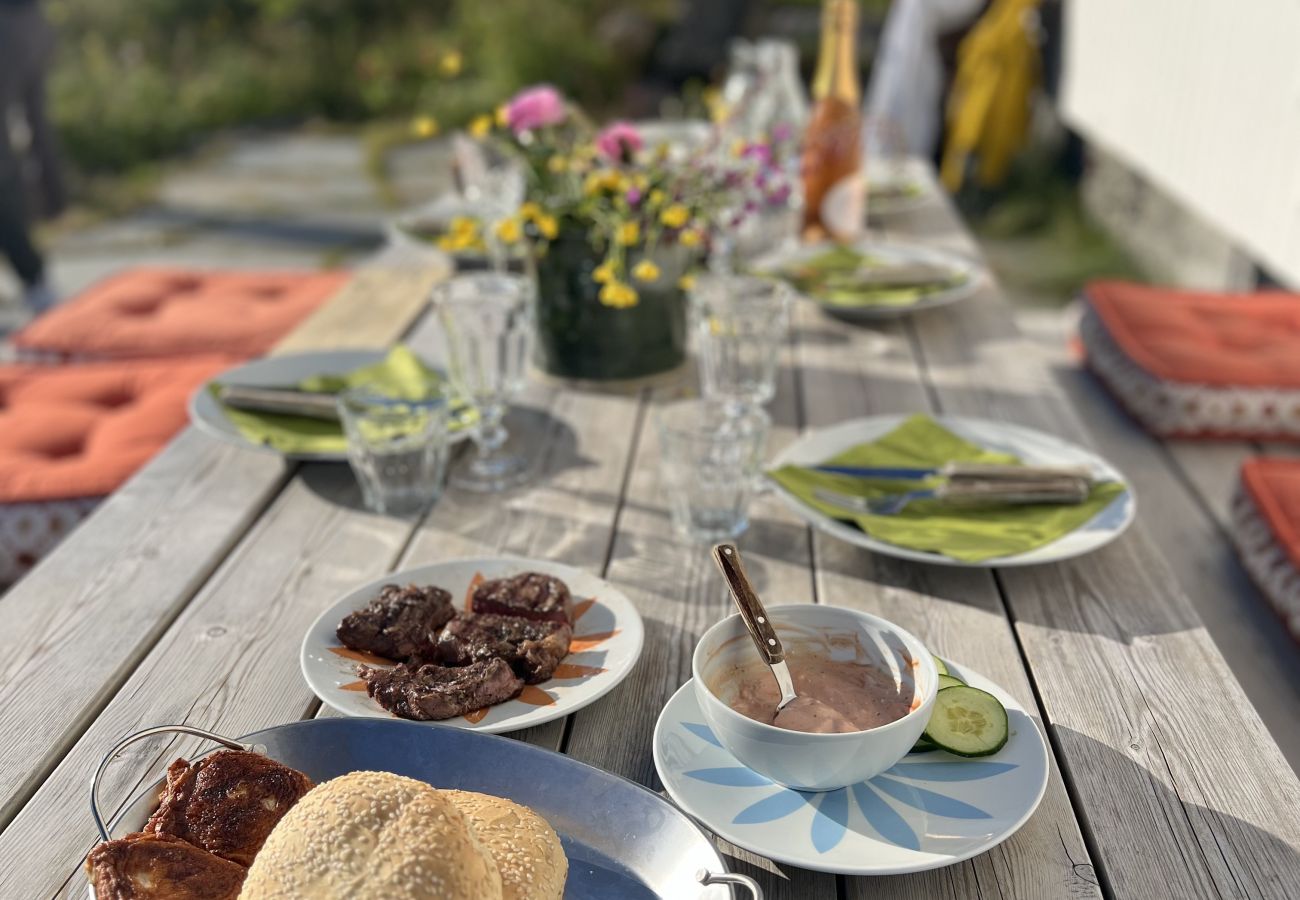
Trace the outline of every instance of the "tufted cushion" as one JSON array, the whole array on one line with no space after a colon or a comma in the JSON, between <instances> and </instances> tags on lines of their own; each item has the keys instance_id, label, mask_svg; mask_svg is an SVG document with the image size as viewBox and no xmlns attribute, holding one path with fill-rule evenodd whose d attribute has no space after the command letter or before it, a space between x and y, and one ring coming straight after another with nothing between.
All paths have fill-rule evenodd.
<instances>
[{"instance_id":1,"label":"tufted cushion","mask_svg":"<svg viewBox=\"0 0 1300 900\"><path fill-rule=\"evenodd\" d=\"M344 273L258 272L225 272L143 268L129 270L98 283L73 300L38 318L12 338L12 343L23 355L43 357L54 355L84 359L112 359L175 356L210 353L245 359L263 354L341 287L348 276Z\"/></svg>"},{"instance_id":2,"label":"tufted cushion","mask_svg":"<svg viewBox=\"0 0 1300 900\"><path fill-rule=\"evenodd\" d=\"M0 505L103 496L113 491L169 441L187 422L187 398L202 382L231 365L229 358L200 357L186 360L92 363L74 367L0 366Z\"/></svg>"},{"instance_id":3,"label":"tufted cushion","mask_svg":"<svg viewBox=\"0 0 1300 900\"><path fill-rule=\"evenodd\" d=\"M1089 366L1134 416L1152 432L1165 436L1208 436L1273 439L1300 439L1300 295L1275 292L1252 294L1214 294L1111 281L1090 283L1084 292L1085 310L1080 332Z\"/></svg>"},{"instance_id":4,"label":"tufted cushion","mask_svg":"<svg viewBox=\"0 0 1300 900\"><path fill-rule=\"evenodd\" d=\"M1300 641L1300 459L1257 458L1246 461L1242 467L1239 489L1233 505L1233 537L1245 567L1262 592L1287 624L1292 636Z\"/></svg>"}]
</instances>

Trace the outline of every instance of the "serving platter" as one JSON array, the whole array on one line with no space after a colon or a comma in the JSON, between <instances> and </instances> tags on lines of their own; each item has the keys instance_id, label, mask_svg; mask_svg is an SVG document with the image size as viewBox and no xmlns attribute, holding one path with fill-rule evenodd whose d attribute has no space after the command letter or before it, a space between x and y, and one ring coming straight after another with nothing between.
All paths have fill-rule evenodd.
<instances>
[{"instance_id":1,"label":"serving platter","mask_svg":"<svg viewBox=\"0 0 1300 900\"><path fill-rule=\"evenodd\" d=\"M797 515L834 537L883 555L940 565L985 568L1014 567L1058 562L1095 551L1119 537L1131 525L1136 515L1136 497L1129 486L1089 521L1056 540L1028 552L969 563L934 552L911 549L880 540L849 523L826 515L773 483L773 490ZM1128 483L1121 473L1104 458L1084 448L1047 433L1010 423L938 414L932 418L948 430L969 441L991 450L1010 453L1029 465L1086 465L1097 480ZM771 469L786 465L813 466L851 447L879 439L904 423L908 415L883 415L852 420L807 432L777 455L766 468Z\"/></svg>"},{"instance_id":2,"label":"serving platter","mask_svg":"<svg viewBox=\"0 0 1300 900\"><path fill-rule=\"evenodd\" d=\"M421 780L437 788L474 791L505 797L532 808L556 829L570 863L565 900L602 900L606 898L718 900L734 896L726 883L701 884L701 873L709 881L720 878L748 886L748 879L726 874L725 862L706 836L689 818L659 796L635 783L557 753L518 741L443 727L429 728L405 721L325 718L276 726L241 737L238 742L308 775L317 783L358 770L385 771ZM140 830L156 803L163 781L159 779L128 803L106 828L111 838ZM117 753L136 738L168 729L163 727L127 738L105 757L100 773ZM762 899L755 887L748 896Z\"/></svg>"},{"instance_id":3,"label":"serving platter","mask_svg":"<svg viewBox=\"0 0 1300 900\"><path fill-rule=\"evenodd\" d=\"M213 384L234 385L268 388L284 388L318 375L340 375L383 361L387 355L387 350L344 350L312 351L265 358L239 365L219 374L202 385L191 395L188 406L190 422L197 428L212 437L244 448L273 453L281 451L248 439L226 415L221 404L210 391ZM347 460L346 450L332 452L310 452L279 454L291 459L341 462ZM454 442L471 437L467 429L451 435Z\"/></svg>"},{"instance_id":4,"label":"serving platter","mask_svg":"<svg viewBox=\"0 0 1300 900\"><path fill-rule=\"evenodd\" d=\"M941 751L911 754L881 775L860 784L819 793L798 791L777 785L740 764L721 744L705 722L690 680L667 703L657 723L653 740L654 761L661 780L673 801L718 837L775 861L813 870L848 875L878 875L910 873L950 865L987 851L1015 833L1034 812L1044 795L1049 771L1047 748L1036 722L1012 696L991 681L968 669L948 663L949 670L968 684L993 694L1007 709L1011 737L999 752L982 759L963 759Z\"/></svg>"},{"instance_id":5,"label":"serving platter","mask_svg":"<svg viewBox=\"0 0 1300 900\"><path fill-rule=\"evenodd\" d=\"M961 281L950 286L930 291L912 301L896 305L861 305L839 304L805 293L800 294L828 314L844 320L869 322L897 318L918 312L947 306L972 297L988 281L988 273L985 267L975 260L951 251L915 244L882 241L872 238L867 238L852 245L852 249L884 266L906 267L912 265L936 266L952 272ZM788 267L817 257L833 247L830 243L815 243L778 251L758 259L751 267L756 273L777 276Z\"/></svg>"},{"instance_id":6,"label":"serving platter","mask_svg":"<svg viewBox=\"0 0 1300 900\"><path fill-rule=\"evenodd\" d=\"M437 585L450 593L460 608L464 608L470 592L479 581L512 576L524 572L539 572L559 578L569 586L574 602L574 633L570 652L550 680L525 687L520 697L468 715L442 721L448 727L491 733L512 731L559 719L600 699L629 675L641 653L644 636L643 623L634 605L621 591L603 579L579 569L549 561L512 557L496 557L447 561L396 572L354 590L330 606L313 623L304 638L300 656L301 670L310 687L323 702L345 715L389 719L394 717L368 696L354 669L359 662L387 665L392 663L341 647L334 630L345 615L366 605L387 584Z\"/></svg>"}]
</instances>

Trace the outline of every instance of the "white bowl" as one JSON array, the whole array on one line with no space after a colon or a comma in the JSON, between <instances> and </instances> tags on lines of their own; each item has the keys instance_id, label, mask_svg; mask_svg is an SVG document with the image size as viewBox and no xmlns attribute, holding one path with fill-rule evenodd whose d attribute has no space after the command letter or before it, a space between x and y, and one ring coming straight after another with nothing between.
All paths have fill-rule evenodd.
<instances>
[{"instance_id":1,"label":"white bowl","mask_svg":"<svg viewBox=\"0 0 1300 900\"><path fill-rule=\"evenodd\" d=\"M728 666L753 664L758 653L739 615L733 615L710 628L696 646L692 661L695 693L701 710L720 743L743 765L779 784L799 790L828 791L864 781L892 767L910 750L927 726L937 691L938 673L933 658L923 644L910 633L881 618L851 609L815 604L768 606L768 612L790 659L805 651L827 651L826 635L835 635L840 645L852 640L877 668L891 676L902 691L912 691L913 709L900 719L865 731L826 734L791 731L753 720L731 708L712 691L715 681Z\"/></svg>"}]
</instances>

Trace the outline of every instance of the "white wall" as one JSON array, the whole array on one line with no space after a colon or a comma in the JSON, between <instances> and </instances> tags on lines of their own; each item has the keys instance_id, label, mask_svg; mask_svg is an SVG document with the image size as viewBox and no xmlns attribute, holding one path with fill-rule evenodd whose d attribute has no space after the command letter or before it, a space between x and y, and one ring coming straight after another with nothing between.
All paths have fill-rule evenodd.
<instances>
[{"instance_id":1,"label":"white wall","mask_svg":"<svg viewBox=\"0 0 1300 900\"><path fill-rule=\"evenodd\" d=\"M1070 125L1217 228L1278 278L1300 289L1300 0L1066 0L1065 70L1062 91L1062 114Z\"/></svg>"}]
</instances>

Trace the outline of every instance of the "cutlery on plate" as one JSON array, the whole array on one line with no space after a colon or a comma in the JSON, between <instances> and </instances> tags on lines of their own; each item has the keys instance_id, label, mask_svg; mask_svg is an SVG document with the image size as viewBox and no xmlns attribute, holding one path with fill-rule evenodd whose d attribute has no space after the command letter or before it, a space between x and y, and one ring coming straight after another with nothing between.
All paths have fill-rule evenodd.
<instances>
[{"instance_id":1,"label":"cutlery on plate","mask_svg":"<svg viewBox=\"0 0 1300 900\"><path fill-rule=\"evenodd\" d=\"M988 481L962 480L946 482L933 488L869 498L850 495L823 488L814 489L814 497L819 501L854 513L887 516L897 514L913 502L921 500L937 500L957 506L968 507L1003 505L1081 504L1089 497L1090 483L1076 476L1051 480L1033 480L1023 481L999 480Z\"/></svg>"},{"instance_id":2,"label":"cutlery on plate","mask_svg":"<svg viewBox=\"0 0 1300 900\"><path fill-rule=\"evenodd\" d=\"M337 398L329 394L312 393L290 389L261 388L239 385L223 385L218 387L217 396L221 402L233 408L250 411L290 415L330 421L338 421Z\"/></svg>"},{"instance_id":3,"label":"cutlery on plate","mask_svg":"<svg viewBox=\"0 0 1300 900\"><path fill-rule=\"evenodd\" d=\"M870 479L889 480L918 480L935 476L961 480L968 479L1001 480L1016 481L1055 480L1071 478L1092 482L1092 469L1086 465L1019 465L965 462L950 462L938 467L887 467L822 465L811 467L816 471Z\"/></svg>"},{"instance_id":4,"label":"cutlery on plate","mask_svg":"<svg viewBox=\"0 0 1300 900\"><path fill-rule=\"evenodd\" d=\"M901 288L923 286L950 281L961 274L952 267L922 263L911 263L894 265L871 265L853 270L850 275L853 285L859 287L886 287Z\"/></svg>"}]
</instances>

